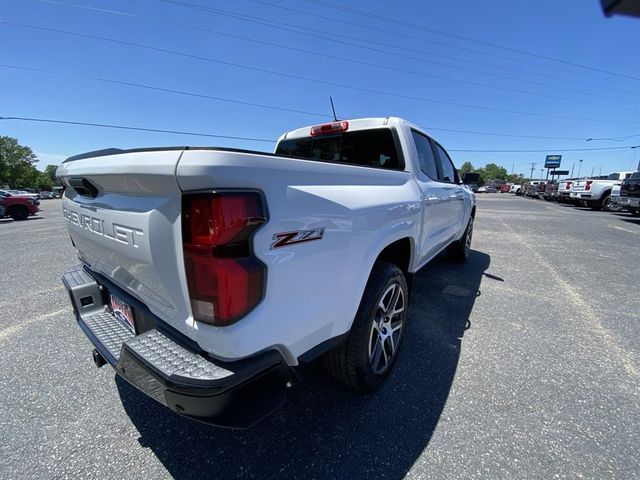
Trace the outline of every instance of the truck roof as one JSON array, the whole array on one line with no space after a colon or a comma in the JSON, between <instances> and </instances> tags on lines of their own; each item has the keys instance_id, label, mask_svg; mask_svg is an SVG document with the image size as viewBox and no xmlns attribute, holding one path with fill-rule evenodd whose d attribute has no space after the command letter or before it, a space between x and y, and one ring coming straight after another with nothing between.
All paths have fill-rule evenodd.
<instances>
[{"instance_id":1,"label":"truck roof","mask_svg":"<svg viewBox=\"0 0 640 480\"><path fill-rule=\"evenodd\" d=\"M376 117L368 118L342 119L338 121L347 121L349 124L348 131L355 131L390 126L397 126L404 125L421 130L423 129L399 117L389 116L391 117ZM310 125L286 132L278 138L278 142L286 139L310 137L311 128L317 125L320 125L332 122L325 122L315 125Z\"/></svg>"}]
</instances>

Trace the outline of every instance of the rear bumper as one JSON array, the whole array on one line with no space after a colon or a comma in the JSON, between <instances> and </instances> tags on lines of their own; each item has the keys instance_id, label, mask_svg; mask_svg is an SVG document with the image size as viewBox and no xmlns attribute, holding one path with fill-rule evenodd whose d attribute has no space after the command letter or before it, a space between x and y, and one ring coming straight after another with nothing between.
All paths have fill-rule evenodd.
<instances>
[{"instance_id":1,"label":"rear bumper","mask_svg":"<svg viewBox=\"0 0 640 480\"><path fill-rule=\"evenodd\" d=\"M640 208L640 197L621 196L617 198L617 203L624 206L636 208Z\"/></svg>"},{"instance_id":2,"label":"rear bumper","mask_svg":"<svg viewBox=\"0 0 640 480\"><path fill-rule=\"evenodd\" d=\"M233 428L248 428L280 406L286 399L286 383L296 376L277 350L270 350L240 361L220 362L209 357L156 318L150 318L151 313L140 308L136 309L136 319L143 317L144 332L135 335L112 314L107 304L108 290L126 301L131 300L124 291L112 291L117 287L100 285L92 275L80 266L64 274L63 282L69 293L78 323L96 349L120 376L147 395L179 414L210 424Z\"/></svg>"},{"instance_id":3,"label":"rear bumper","mask_svg":"<svg viewBox=\"0 0 640 480\"><path fill-rule=\"evenodd\" d=\"M571 192L569 196L573 199L580 200L589 200L594 196L590 193L578 192Z\"/></svg>"}]
</instances>

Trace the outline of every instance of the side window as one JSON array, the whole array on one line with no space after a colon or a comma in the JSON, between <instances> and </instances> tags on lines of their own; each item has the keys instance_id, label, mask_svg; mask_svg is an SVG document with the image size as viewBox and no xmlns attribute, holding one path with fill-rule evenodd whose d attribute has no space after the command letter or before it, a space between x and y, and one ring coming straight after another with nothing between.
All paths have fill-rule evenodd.
<instances>
[{"instance_id":1,"label":"side window","mask_svg":"<svg viewBox=\"0 0 640 480\"><path fill-rule=\"evenodd\" d=\"M436 163L429 139L425 136L413 130L412 133L418 156L420 167L423 172L432 179L437 180L438 178Z\"/></svg>"},{"instance_id":2,"label":"side window","mask_svg":"<svg viewBox=\"0 0 640 480\"><path fill-rule=\"evenodd\" d=\"M438 144L434 142L437 151L439 156L441 168L441 174L439 178L440 181L445 182L452 183L457 182L457 176L455 168L450 158L444 149Z\"/></svg>"}]
</instances>

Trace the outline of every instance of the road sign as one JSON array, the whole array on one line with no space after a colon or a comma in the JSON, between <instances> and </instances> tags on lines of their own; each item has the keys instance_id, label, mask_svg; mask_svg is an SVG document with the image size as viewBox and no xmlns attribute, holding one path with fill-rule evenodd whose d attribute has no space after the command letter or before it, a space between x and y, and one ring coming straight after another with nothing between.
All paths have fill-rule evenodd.
<instances>
[{"instance_id":1,"label":"road sign","mask_svg":"<svg viewBox=\"0 0 640 480\"><path fill-rule=\"evenodd\" d=\"M569 170L553 170L555 171L551 171L550 174L552 176L556 176L569 175Z\"/></svg>"},{"instance_id":2,"label":"road sign","mask_svg":"<svg viewBox=\"0 0 640 480\"><path fill-rule=\"evenodd\" d=\"M547 155L546 157L545 164L544 168L556 168L560 167L562 155Z\"/></svg>"}]
</instances>

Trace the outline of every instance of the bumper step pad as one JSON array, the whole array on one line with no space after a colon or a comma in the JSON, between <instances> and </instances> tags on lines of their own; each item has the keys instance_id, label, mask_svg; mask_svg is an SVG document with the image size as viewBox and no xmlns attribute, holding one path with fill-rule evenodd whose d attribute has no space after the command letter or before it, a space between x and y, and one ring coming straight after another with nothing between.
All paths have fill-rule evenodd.
<instances>
[{"instance_id":1,"label":"bumper step pad","mask_svg":"<svg viewBox=\"0 0 640 480\"><path fill-rule=\"evenodd\" d=\"M285 385L294 374L276 350L267 351L247 359L231 362L215 361L176 342L163 330L153 329L136 336L113 315L106 305L103 289L91 275L80 266L64 274L63 281L69 293L79 325L97 349L122 377L149 396L178 413L206 423L233 428L248 428L282 404L286 400Z\"/></svg>"}]
</instances>

